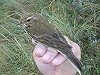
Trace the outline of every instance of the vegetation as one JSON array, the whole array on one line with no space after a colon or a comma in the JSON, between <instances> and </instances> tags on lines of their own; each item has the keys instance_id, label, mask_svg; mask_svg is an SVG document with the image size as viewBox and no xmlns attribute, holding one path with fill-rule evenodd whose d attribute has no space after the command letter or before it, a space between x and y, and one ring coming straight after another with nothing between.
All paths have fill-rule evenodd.
<instances>
[{"instance_id":1,"label":"vegetation","mask_svg":"<svg viewBox=\"0 0 100 75\"><path fill-rule=\"evenodd\" d=\"M75 41L76 43L80 45L82 53L82 61L84 65L82 74L85 75L100 75L100 0L0 0L0 75L42 75L37 68L35 64L32 56L32 52L34 48L34 47L31 43L31 37L25 32L23 27L16 24L20 18L20 14L21 12L36 13L40 13L43 15L51 22L56 26L57 26L59 30L60 30L66 35L71 38L71 40Z\"/></svg>"}]
</instances>

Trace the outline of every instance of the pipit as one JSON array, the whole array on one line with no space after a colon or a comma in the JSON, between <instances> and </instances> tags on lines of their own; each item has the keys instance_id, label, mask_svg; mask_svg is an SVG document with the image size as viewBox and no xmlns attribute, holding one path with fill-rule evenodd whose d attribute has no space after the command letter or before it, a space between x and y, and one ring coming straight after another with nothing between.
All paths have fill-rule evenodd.
<instances>
[{"instance_id":1,"label":"pipit","mask_svg":"<svg viewBox=\"0 0 100 75\"><path fill-rule=\"evenodd\" d=\"M77 70L80 75L81 75L82 65L81 61L76 58L71 49L73 48L68 44L68 43L63 34L56 28L55 28L53 24L52 24L45 18L40 14L35 14L31 15L26 15L23 17L22 18L20 22L18 23L21 23L25 25L25 29L30 36L34 39L36 43L40 43L44 44L47 48L52 48L52 50L55 50L59 52L57 53L61 53Z\"/></svg>"}]
</instances>

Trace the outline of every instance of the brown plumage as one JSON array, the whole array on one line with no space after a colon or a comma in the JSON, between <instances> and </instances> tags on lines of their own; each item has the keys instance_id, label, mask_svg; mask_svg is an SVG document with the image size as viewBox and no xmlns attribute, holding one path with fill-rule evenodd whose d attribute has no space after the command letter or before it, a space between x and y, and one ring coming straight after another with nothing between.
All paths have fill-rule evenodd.
<instances>
[{"instance_id":1,"label":"brown plumage","mask_svg":"<svg viewBox=\"0 0 100 75\"><path fill-rule=\"evenodd\" d=\"M20 23L24 24L25 26L26 31L28 32L30 36L32 36L33 39L37 42L39 42L43 44L48 47L54 48L54 50L56 50L60 53L65 56L65 58L69 60L69 61L78 71L80 75L81 75L81 73L82 63L76 58L71 49L72 47L68 44L66 39L65 38L62 34L62 33L57 30L50 22L49 24L49 21L45 19L42 15L38 14L34 14L32 15L27 15L22 18Z\"/></svg>"}]
</instances>

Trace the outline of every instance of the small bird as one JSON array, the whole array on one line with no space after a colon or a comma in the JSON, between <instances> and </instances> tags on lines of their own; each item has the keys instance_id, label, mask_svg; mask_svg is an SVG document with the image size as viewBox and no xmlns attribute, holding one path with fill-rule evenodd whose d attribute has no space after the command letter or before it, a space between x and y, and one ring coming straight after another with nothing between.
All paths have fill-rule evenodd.
<instances>
[{"instance_id":1,"label":"small bird","mask_svg":"<svg viewBox=\"0 0 100 75\"><path fill-rule=\"evenodd\" d=\"M20 22L19 23L19 24L23 24L25 25L25 29L30 36L34 39L36 43L40 43L44 44L47 48L53 48L53 50L56 50L63 55L64 55L65 58L68 59L68 60L77 70L80 75L81 75L82 68L82 64L81 61L78 60L73 53L71 49L73 48L68 44L68 43L64 36L58 29L53 26L53 24L52 24L45 18L40 14L33 14L31 15L26 15L23 17L22 18Z\"/></svg>"}]
</instances>

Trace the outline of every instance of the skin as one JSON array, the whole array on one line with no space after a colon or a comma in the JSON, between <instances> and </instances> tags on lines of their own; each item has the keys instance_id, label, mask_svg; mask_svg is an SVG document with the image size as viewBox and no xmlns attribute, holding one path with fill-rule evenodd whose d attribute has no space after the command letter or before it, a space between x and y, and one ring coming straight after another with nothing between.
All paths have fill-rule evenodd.
<instances>
[{"instance_id":1,"label":"skin","mask_svg":"<svg viewBox=\"0 0 100 75\"><path fill-rule=\"evenodd\" d=\"M55 51L55 52L51 50L49 50L42 44L38 43L35 47L34 51L33 52L33 56L37 66L43 75L74 75L78 72L77 71L68 61L69 60L66 60L64 56L60 54L59 55L57 51ZM72 47L72 50L75 56L80 60L81 58L81 53L80 48L77 44L72 41L67 37L65 35L65 37L68 42L68 45L69 43ZM36 44L34 40L35 39L32 39L32 43L35 44Z\"/></svg>"}]
</instances>

